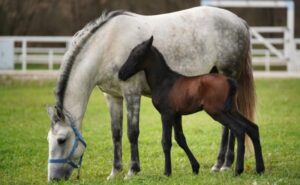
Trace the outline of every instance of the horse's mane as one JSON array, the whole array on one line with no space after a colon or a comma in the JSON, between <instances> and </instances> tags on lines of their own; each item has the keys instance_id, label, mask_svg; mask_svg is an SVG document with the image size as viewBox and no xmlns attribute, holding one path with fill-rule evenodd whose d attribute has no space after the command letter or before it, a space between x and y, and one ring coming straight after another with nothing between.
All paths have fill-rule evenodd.
<instances>
[{"instance_id":1,"label":"horse's mane","mask_svg":"<svg viewBox=\"0 0 300 185\"><path fill-rule=\"evenodd\" d=\"M74 62L78 54L81 50L84 45L93 34L94 33L100 28L113 18L119 15L127 15L127 12L118 10L120 11L105 12L98 18L93 21L89 22L84 28L80 30L73 36L71 45L70 47L64 56L63 62L63 66L61 68L61 72L57 85L55 93L57 101L56 103L56 107L61 110L63 110L63 107L64 97L68 81Z\"/></svg>"}]
</instances>

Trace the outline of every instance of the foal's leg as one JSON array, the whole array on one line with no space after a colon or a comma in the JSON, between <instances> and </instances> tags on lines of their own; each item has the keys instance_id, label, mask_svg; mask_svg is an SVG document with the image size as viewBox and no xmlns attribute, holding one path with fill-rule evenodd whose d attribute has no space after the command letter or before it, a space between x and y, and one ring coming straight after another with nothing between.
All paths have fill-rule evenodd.
<instances>
[{"instance_id":1,"label":"foal's leg","mask_svg":"<svg viewBox=\"0 0 300 185\"><path fill-rule=\"evenodd\" d=\"M217 172L220 171L221 166L222 167L225 160L226 150L227 152L228 136L229 130L228 128L224 126L222 130L222 133L220 146L218 155L217 160L213 167L212 166L211 171Z\"/></svg>"},{"instance_id":2,"label":"foal's leg","mask_svg":"<svg viewBox=\"0 0 300 185\"><path fill-rule=\"evenodd\" d=\"M113 178L118 172L122 170L122 126L123 108L122 103L123 105L123 98L121 97L116 97L106 94L107 103L108 103L111 120L111 125L112 137L114 148L114 152L113 167L111 173L107 178L108 180Z\"/></svg>"},{"instance_id":3,"label":"foal's leg","mask_svg":"<svg viewBox=\"0 0 300 185\"><path fill-rule=\"evenodd\" d=\"M257 125L253 123L242 115L240 113L236 112L233 116L237 117L239 122L245 126L246 127L246 131L253 143L255 152L256 166L256 172L260 174L261 173L263 173L265 169L264 164L262 152L261 146L260 142L259 129Z\"/></svg>"},{"instance_id":4,"label":"foal's leg","mask_svg":"<svg viewBox=\"0 0 300 185\"><path fill-rule=\"evenodd\" d=\"M198 162L190 150L186 142L186 141L182 128L182 117L180 116L176 116L174 125L175 139L180 147L184 150L188 157L192 167L194 175L199 173L199 168L200 166Z\"/></svg>"},{"instance_id":5,"label":"foal's leg","mask_svg":"<svg viewBox=\"0 0 300 185\"><path fill-rule=\"evenodd\" d=\"M139 120L140 102L140 98L141 98L140 94L124 94L125 98L127 110L127 123L128 127L127 130L127 134L129 139L131 152L131 159L130 168L126 177L124 178L128 178L140 171L140 167L139 154L138 147L139 127Z\"/></svg>"},{"instance_id":6,"label":"foal's leg","mask_svg":"<svg viewBox=\"0 0 300 185\"><path fill-rule=\"evenodd\" d=\"M170 176L171 174L172 169L171 168L171 151L172 143L171 139L172 135L172 125L174 122L174 117L169 115L163 115L163 114L161 115L162 121L162 141L161 141L165 158L165 166L164 173L166 176Z\"/></svg>"}]
</instances>

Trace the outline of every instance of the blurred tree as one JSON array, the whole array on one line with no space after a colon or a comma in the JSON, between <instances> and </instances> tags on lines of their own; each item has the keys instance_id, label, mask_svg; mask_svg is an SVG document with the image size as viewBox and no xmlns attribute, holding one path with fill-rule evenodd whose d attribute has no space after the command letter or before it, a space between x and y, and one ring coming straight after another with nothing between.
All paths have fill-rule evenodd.
<instances>
[{"instance_id":1,"label":"blurred tree","mask_svg":"<svg viewBox=\"0 0 300 185\"><path fill-rule=\"evenodd\" d=\"M94 19L100 15L103 10L112 10L121 9L147 15L164 13L169 12L176 11L196 6L199 6L200 0L83 0L0 0L0 35L72 35L89 21ZM267 25L285 25L286 10L282 9L258 9L249 8L245 9L229 9L241 17L248 21L249 25L254 25L258 26ZM300 21L300 10L300 0L295 1L296 13L296 23ZM300 36L300 25L296 25L295 35Z\"/></svg>"}]
</instances>

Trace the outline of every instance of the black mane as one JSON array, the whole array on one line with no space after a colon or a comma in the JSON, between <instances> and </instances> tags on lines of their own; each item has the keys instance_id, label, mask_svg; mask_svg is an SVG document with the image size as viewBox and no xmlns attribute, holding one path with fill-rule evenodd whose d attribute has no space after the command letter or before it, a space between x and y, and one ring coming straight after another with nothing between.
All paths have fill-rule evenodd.
<instances>
[{"instance_id":1,"label":"black mane","mask_svg":"<svg viewBox=\"0 0 300 185\"><path fill-rule=\"evenodd\" d=\"M65 93L70 74L75 60L78 54L81 50L81 49L88 40L92 35L94 33L100 28L113 18L120 15L129 15L127 12L119 10L120 11L105 12L98 18L96 20L92 21L86 25L83 29L76 33L73 38L74 40L72 45L68 50L65 57L64 61L65 65L62 72L61 73L55 92L57 101L56 104L56 108L62 110L63 110L63 105Z\"/></svg>"}]
</instances>

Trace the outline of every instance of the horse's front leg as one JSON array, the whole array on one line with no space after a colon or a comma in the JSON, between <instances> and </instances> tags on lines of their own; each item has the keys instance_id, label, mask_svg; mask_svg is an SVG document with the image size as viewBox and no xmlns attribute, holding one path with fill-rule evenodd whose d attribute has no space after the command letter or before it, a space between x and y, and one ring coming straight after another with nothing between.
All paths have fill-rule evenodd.
<instances>
[{"instance_id":1,"label":"horse's front leg","mask_svg":"<svg viewBox=\"0 0 300 185\"><path fill-rule=\"evenodd\" d=\"M114 152L113 167L111 173L107 178L109 180L115 177L122 169L122 128L123 108L123 98L121 97L117 97L106 94L107 103L108 103L111 120L111 124L112 138L114 147L113 152Z\"/></svg>"},{"instance_id":2,"label":"horse's front leg","mask_svg":"<svg viewBox=\"0 0 300 185\"><path fill-rule=\"evenodd\" d=\"M138 147L139 127L139 119L140 103L141 95L139 94L134 94L130 93L132 94L125 94L125 98L127 110L127 125L128 123L127 133L130 144L131 153L131 157L130 168L126 177L124 178L128 178L132 176L136 173L140 171L140 167L139 154Z\"/></svg>"}]
</instances>

